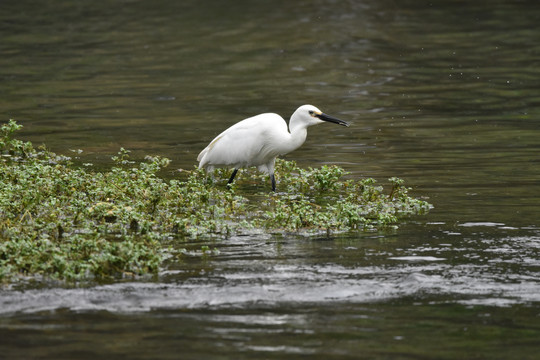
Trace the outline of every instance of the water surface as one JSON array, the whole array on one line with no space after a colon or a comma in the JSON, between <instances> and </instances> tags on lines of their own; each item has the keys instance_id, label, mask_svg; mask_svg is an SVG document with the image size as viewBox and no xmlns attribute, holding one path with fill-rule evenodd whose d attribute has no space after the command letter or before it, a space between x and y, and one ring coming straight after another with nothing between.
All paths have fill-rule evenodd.
<instances>
[{"instance_id":1,"label":"water surface","mask_svg":"<svg viewBox=\"0 0 540 360\"><path fill-rule=\"evenodd\" d=\"M277 112L287 119L297 106L308 102L353 124L348 128L325 124L311 129L304 147L286 156L304 166L340 164L356 178L373 177L383 183L392 175L403 178L417 196L425 196L436 207L426 216L410 218L397 230L310 238L288 235L239 236L221 240L198 240L175 245L188 251L181 261L169 261L157 278L73 286L51 283L27 283L0 288L0 351L8 358L185 358L191 359L260 358L535 358L538 354L540 282L540 226L537 215L540 198L540 45L537 40L540 8L534 1L501 1L467 3L458 1L243 1L229 2L167 1L75 2L56 0L37 5L26 1L4 1L0 7L0 113L4 120L14 118L25 126L21 136L65 155L81 148L80 162L100 168L123 146L138 160L149 154L172 158L169 176L177 176L176 169L194 167L198 153L218 132L242 118L263 112ZM201 257L202 245L219 251Z\"/></svg>"}]
</instances>

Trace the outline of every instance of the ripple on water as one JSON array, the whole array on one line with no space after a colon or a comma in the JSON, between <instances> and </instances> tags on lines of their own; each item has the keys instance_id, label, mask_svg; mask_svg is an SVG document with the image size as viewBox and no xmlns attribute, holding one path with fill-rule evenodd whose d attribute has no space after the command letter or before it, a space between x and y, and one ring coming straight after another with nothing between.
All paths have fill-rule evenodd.
<instances>
[{"instance_id":1,"label":"ripple on water","mask_svg":"<svg viewBox=\"0 0 540 360\"><path fill-rule=\"evenodd\" d=\"M498 238L471 238L466 234L445 239L455 239L453 243L435 241L385 249L366 247L361 242L343 244L331 240L295 241L266 239L262 241L256 237L234 237L219 244L219 253L203 262L204 271L186 271L184 264L180 270L169 268L161 274L159 282L136 281L76 288L54 287L34 289L6 288L0 291L0 314L27 313L65 309L80 311L142 312L160 309L234 308L256 306L279 306L286 304L362 303L384 301L408 296L437 297L444 301L453 301L502 305L540 301L540 284L536 273L540 263L540 236L513 236ZM189 259L198 270L198 259ZM312 255L306 257L306 251L313 251Z\"/></svg>"}]
</instances>

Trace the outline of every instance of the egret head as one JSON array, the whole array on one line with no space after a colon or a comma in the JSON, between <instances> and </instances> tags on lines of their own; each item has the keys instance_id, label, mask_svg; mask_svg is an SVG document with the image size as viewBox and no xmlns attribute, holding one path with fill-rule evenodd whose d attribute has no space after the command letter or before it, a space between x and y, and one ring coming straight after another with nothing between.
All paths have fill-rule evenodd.
<instances>
[{"instance_id":1,"label":"egret head","mask_svg":"<svg viewBox=\"0 0 540 360\"><path fill-rule=\"evenodd\" d=\"M321 111L316 107L311 105L303 105L297 109L291 118L291 122L295 118L296 118L308 126L316 125L325 122L329 122L337 124L344 126L349 126L349 124L344 121L326 114Z\"/></svg>"}]
</instances>

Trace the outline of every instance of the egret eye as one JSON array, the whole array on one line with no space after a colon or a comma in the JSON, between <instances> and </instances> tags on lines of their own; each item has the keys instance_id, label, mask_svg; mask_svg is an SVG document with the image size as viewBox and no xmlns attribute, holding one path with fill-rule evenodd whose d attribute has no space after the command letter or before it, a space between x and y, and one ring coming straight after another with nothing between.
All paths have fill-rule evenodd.
<instances>
[{"instance_id":1,"label":"egret eye","mask_svg":"<svg viewBox=\"0 0 540 360\"><path fill-rule=\"evenodd\" d=\"M317 115L314 111L310 110L309 109L309 113L312 117L316 117Z\"/></svg>"}]
</instances>

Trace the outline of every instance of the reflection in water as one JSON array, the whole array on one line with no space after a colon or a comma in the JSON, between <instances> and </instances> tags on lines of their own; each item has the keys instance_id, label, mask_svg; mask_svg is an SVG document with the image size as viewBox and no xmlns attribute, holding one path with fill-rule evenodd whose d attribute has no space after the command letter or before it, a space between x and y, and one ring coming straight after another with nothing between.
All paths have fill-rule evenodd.
<instances>
[{"instance_id":1,"label":"reflection in water","mask_svg":"<svg viewBox=\"0 0 540 360\"><path fill-rule=\"evenodd\" d=\"M67 154L73 149L83 149L80 161L104 167L121 146L132 150L138 160L151 153L172 158L172 169L194 167L197 153L222 129L250 115L266 112L289 114L300 104L313 103L352 124L348 130L316 127L303 147L287 156L302 165L341 164L355 177L400 177L436 206L427 217L413 219L395 232L351 234L330 239L301 238L290 236L247 237L176 244L194 256L171 259L158 278L107 284L27 284L0 288L0 351L8 358L34 357L81 358L114 354L131 358L255 358L281 358L292 353L324 358L364 354L369 358L441 357L532 358L537 357L539 240L537 208L540 197L538 157L540 146L537 29L540 9L534 1L457 2L448 0L427 3L415 1L213 1L113 2L106 5L56 0L37 5L24 1L2 3L0 15L0 108L4 119L13 118L25 125L24 138ZM220 252L204 258L196 255L203 244Z\"/></svg>"}]
</instances>

